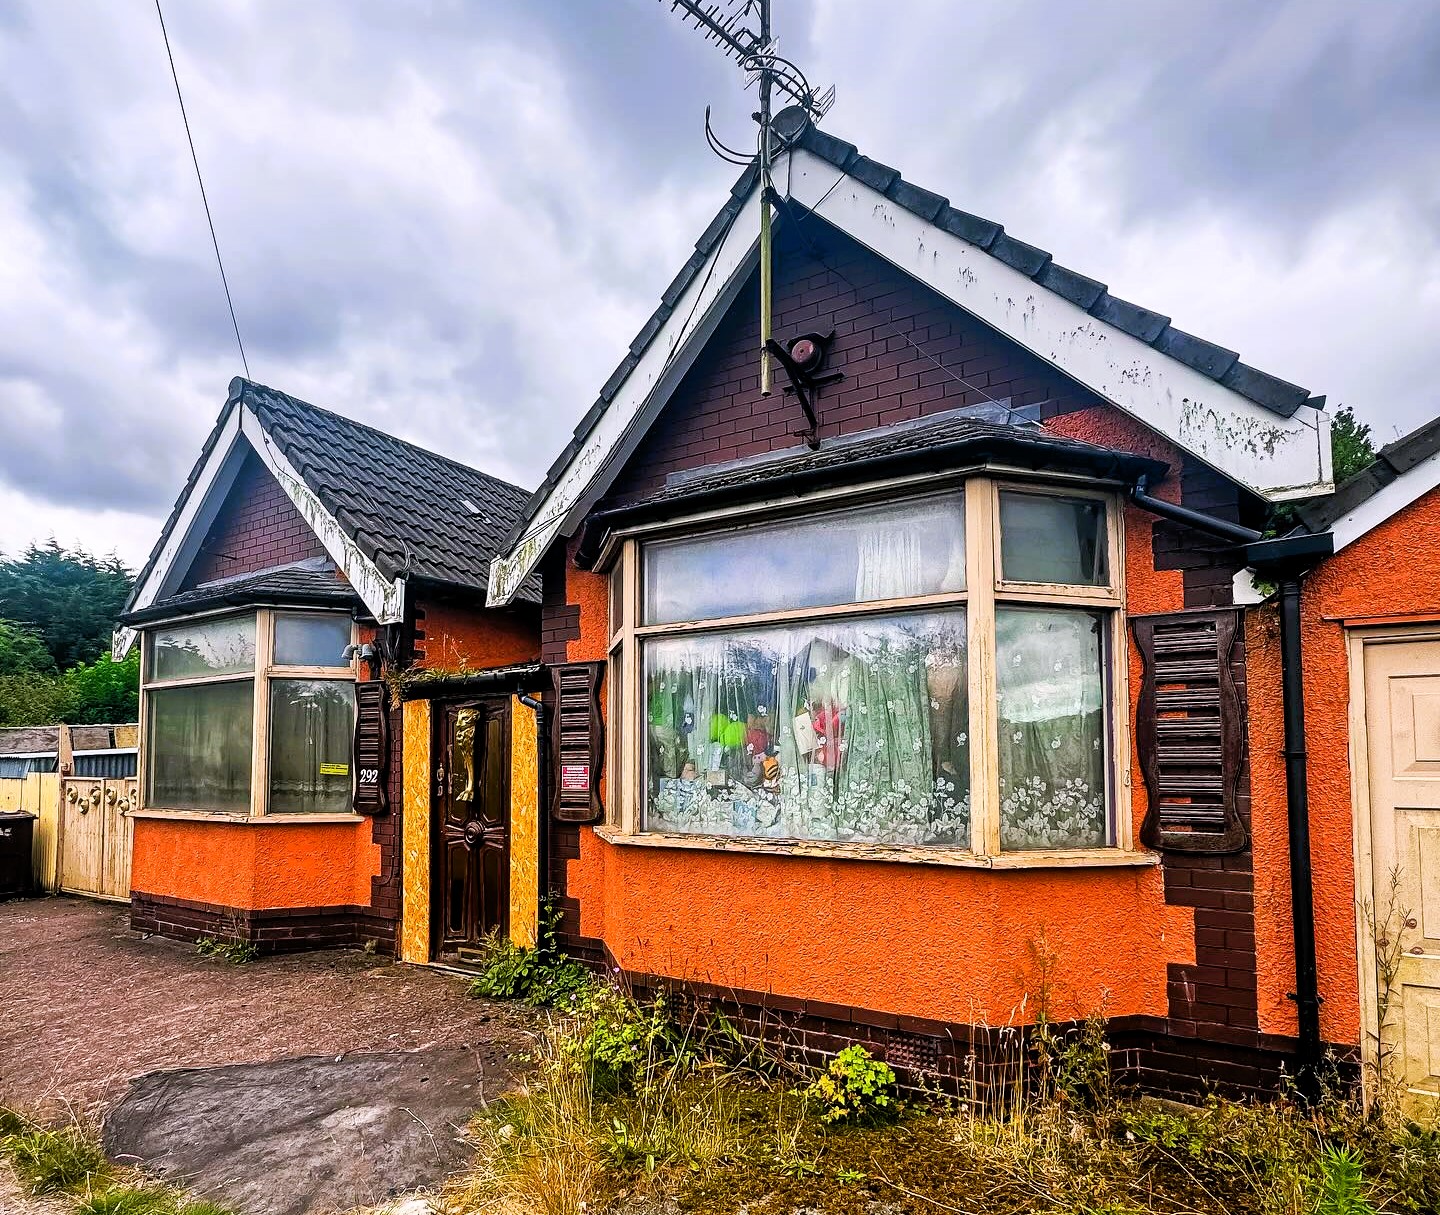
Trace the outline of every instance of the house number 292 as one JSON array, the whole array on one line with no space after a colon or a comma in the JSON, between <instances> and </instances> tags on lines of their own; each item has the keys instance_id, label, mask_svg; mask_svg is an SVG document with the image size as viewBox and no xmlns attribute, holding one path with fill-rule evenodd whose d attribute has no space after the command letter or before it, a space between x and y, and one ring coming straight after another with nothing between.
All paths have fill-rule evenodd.
<instances>
[{"instance_id":1,"label":"house number 292","mask_svg":"<svg viewBox=\"0 0 1440 1215\"><path fill-rule=\"evenodd\" d=\"M362 767L358 769L358 782L360 786L377 786L379 773L378 768L370 767Z\"/></svg>"}]
</instances>

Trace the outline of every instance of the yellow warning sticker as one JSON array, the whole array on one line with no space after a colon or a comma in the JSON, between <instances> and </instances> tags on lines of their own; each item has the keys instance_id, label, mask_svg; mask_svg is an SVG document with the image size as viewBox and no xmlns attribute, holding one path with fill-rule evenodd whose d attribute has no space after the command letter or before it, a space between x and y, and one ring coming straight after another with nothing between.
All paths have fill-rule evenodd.
<instances>
[{"instance_id":1,"label":"yellow warning sticker","mask_svg":"<svg viewBox=\"0 0 1440 1215\"><path fill-rule=\"evenodd\" d=\"M348 764L326 763L322 763L319 767L319 773L323 776L348 776L350 770Z\"/></svg>"}]
</instances>

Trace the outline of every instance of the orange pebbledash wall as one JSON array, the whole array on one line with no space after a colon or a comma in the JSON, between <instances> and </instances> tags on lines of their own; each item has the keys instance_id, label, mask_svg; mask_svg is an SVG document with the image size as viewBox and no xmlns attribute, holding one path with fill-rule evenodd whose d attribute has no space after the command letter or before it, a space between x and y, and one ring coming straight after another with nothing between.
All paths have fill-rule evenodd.
<instances>
[{"instance_id":1,"label":"orange pebbledash wall","mask_svg":"<svg viewBox=\"0 0 1440 1215\"><path fill-rule=\"evenodd\" d=\"M380 848L373 842L371 821L328 823L271 821L260 825L243 819L233 823L140 818L135 823L131 886L138 891L222 907L250 910L370 905L372 878L380 872Z\"/></svg>"},{"instance_id":2,"label":"orange pebbledash wall","mask_svg":"<svg viewBox=\"0 0 1440 1215\"><path fill-rule=\"evenodd\" d=\"M1346 620L1414 616L1440 620L1440 490L1430 492L1330 558L1302 586L1302 641L1305 676L1307 766L1315 898L1317 961L1320 981L1322 1034L1328 1041L1356 1044L1361 1034L1356 933L1356 891L1349 733L1350 697ZM1246 612L1247 649L1251 710L1250 719L1259 1011L1262 1031L1294 1034L1293 961L1280 683L1279 628L1276 610L1269 605Z\"/></svg>"},{"instance_id":3,"label":"orange pebbledash wall","mask_svg":"<svg viewBox=\"0 0 1440 1215\"><path fill-rule=\"evenodd\" d=\"M443 599L421 599L417 606L417 627L425 633L423 640L416 640L417 651L423 651L423 659L417 654L417 665L440 670L489 668L537 661L540 653L538 610L528 605L505 611L486 610L476 605Z\"/></svg>"},{"instance_id":4,"label":"orange pebbledash wall","mask_svg":"<svg viewBox=\"0 0 1440 1215\"><path fill-rule=\"evenodd\" d=\"M578 860L567 860L566 891L580 903L580 934L603 940L621 967L630 970L891 1013L974 1024L1033 1021L1040 957L1054 957L1052 1015L1167 1015L1167 963L1194 964L1194 911L1165 903L1163 875L1158 867L989 871L914 864L612 845L585 827ZM1127 506L1124 519L1128 610L1133 614L1174 611L1183 605L1182 575L1153 569L1151 515ZM1049 423L1055 432L1156 456L1178 470L1181 456L1166 442L1114 411L1093 408ZM608 604L605 578L567 565L567 601L580 607L580 636L566 646L569 661L605 658ZM1130 784L1133 830L1138 833L1147 797L1132 753ZM1132 644L1129 656L1131 710L1139 694L1139 658ZM1168 498L1178 492L1169 482L1157 491Z\"/></svg>"}]
</instances>

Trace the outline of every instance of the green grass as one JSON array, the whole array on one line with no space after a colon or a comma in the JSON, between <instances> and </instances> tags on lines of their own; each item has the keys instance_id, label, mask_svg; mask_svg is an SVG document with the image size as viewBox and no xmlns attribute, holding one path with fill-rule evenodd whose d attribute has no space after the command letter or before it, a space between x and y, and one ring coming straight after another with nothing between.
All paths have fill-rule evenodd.
<instances>
[{"instance_id":1,"label":"green grass","mask_svg":"<svg viewBox=\"0 0 1440 1215\"><path fill-rule=\"evenodd\" d=\"M587 1001L554 1020L519 1093L491 1105L470 1127L478 1152L472 1171L450 1184L446 1210L503 1215L580 1215L675 1205L687 1215L730 1215L745 1209L779 1214L807 1209L830 1215L938 1215L1436 1215L1440 1210L1440 1135L1337 1091L1312 1108L1283 1097L1264 1104L1211 1098L1195 1108L1123 1094L1112 1083L1100 1020L1078 1033L1037 1039L1040 1059L1016 1057L1010 1085L985 1104L939 1099L883 1107L893 1117L826 1118L834 1106L815 1090L812 1076L769 1059L763 1067L724 1052L697 1024L655 1028L656 1008L618 996ZM617 1072L597 1043L623 1046L627 1066Z\"/></svg>"},{"instance_id":2,"label":"green grass","mask_svg":"<svg viewBox=\"0 0 1440 1215\"><path fill-rule=\"evenodd\" d=\"M13 1110L0 1105L0 1158L9 1162L22 1186L32 1194L69 1197L75 1215L235 1215L228 1208L207 1200L188 1200L182 1191L149 1180L135 1170L118 1166L106 1159L94 1137L78 1125L44 1127Z\"/></svg>"}]
</instances>

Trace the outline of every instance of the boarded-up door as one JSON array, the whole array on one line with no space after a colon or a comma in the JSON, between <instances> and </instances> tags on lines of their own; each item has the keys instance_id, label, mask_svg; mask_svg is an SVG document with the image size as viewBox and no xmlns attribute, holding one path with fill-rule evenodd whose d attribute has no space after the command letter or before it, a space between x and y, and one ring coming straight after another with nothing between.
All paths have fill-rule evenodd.
<instances>
[{"instance_id":1,"label":"boarded-up door","mask_svg":"<svg viewBox=\"0 0 1440 1215\"><path fill-rule=\"evenodd\" d=\"M92 779L66 777L61 786L61 889L67 892L120 900L129 900L133 820L124 813L135 804L137 782L133 779Z\"/></svg>"},{"instance_id":2,"label":"boarded-up door","mask_svg":"<svg viewBox=\"0 0 1440 1215\"><path fill-rule=\"evenodd\" d=\"M1440 639L1401 640L1363 645L1364 703L1370 813L1371 942L1362 942L1362 952L1375 958L1375 1009L1381 1058L1392 1078L1400 1081L1414 1112L1424 1115L1440 1110Z\"/></svg>"}]
</instances>

